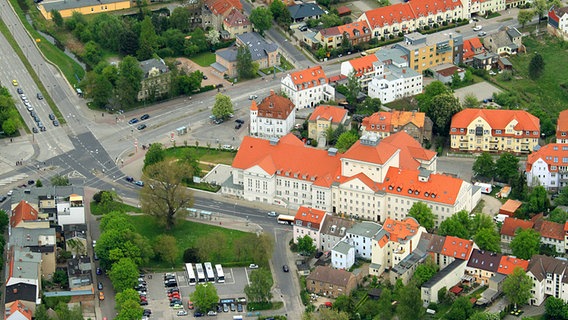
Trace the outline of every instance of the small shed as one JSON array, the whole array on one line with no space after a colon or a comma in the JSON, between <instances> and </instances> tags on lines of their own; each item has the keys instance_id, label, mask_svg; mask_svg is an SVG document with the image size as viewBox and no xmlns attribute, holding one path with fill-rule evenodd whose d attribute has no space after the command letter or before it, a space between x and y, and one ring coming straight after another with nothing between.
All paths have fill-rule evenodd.
<instances>
[{"instance_id":1,"label":"small shed","mask_svg":"<svg viewBox=\"0 0 568 320\"><path fill-rule=\"evenodd\" d=\"M373 288L369 290L367 294L370 299L377 300L379 299L382 292L383 291L379 288Z\"/></svg>"},{"instance_id":2,"label":"small shed","mask_svg":"<svg viewBox=\"0 0 568 320\"><path fill-rule=\"evenodd\" d=\"M352 12L351 9L346 6L341 6L337 8L338 14L341 17L351 15Z\"/></svg>"},{"instance_id":3,"label":"small shed","mask_svg":"<svg viewBox=\"0 0 568 320\"><path fill-rule=\"evenodd\" d=\"M504 57L500 57L498 61L498 66L499 70L511 70L513 69L513 65L512 64L508 59Z\"/></svg>"},{"instance_id":4,"label":"small shed","mask_svg":"<svg viewBox=\"0 0 568 320\"><path fill-rule=\"evenodd\" d=\"M504 214L513 217L515 212L521 207L522 203L522 202L515 200L509 199L501 206L499 210L499 214Z\"/></svg>"}]
</instances>

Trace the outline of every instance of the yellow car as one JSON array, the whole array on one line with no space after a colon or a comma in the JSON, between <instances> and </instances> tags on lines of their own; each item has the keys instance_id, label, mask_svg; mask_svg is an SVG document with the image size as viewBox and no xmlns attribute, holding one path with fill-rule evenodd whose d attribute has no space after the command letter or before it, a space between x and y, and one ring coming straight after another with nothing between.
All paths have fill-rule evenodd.
<instances>
[{"instance_id":1,"label":"yellow car","mask_svg":"<svg viewBox=\"0 0 568 320\"><path fill-rule=\"evenodd\" d=\"M99 291L99 300L102 300L100 301L104 300L104 293L101 291Z\"/></svg>"},{"instance_id":2,"label":"yellow car","mask_svg":"<svg viewBox=\"0 0 568 320\"><path fill-rule=\"evenodd\" d=\"M14 79L13 81L12 79L12 82L14 86L18 86L18 81Z\"/></svg>"}]
</instances>

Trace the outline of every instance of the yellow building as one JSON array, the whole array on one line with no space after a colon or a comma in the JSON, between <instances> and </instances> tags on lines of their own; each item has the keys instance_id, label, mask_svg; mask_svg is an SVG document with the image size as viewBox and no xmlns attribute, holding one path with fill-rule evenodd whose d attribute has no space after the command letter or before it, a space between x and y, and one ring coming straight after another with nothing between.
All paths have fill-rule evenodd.
<instances>
[{"instance_id":1,"label":"yellow building","mask_svg":"<svg viewBox=\"0 0 568 320\"><path fill-rule=\"evenodd\" d=\"M417 32L415 32L405 35L404 41L393 47L401 49L408 55L408 61L410 68L419 73L421 73L429 68L444 64L458 64L462 62L463 48L463 40L461 35L457 34L437 34L423 35Z\"/></svg>"},{"instance_id":2,"label":"yellow building","mask_svg":"<svg viewBox=\"0 0 568 320\"><path fill-rule=\"evenodd\" d=\"M533 152L538 143L540 135L540 122L538 118L523 110L499 110L477 109L465 109L453 116L450 129L451 145L451 149L456 151L475 152L511 152L516 154Z\"/></svg>"},{"instance_id":3,"label":"yellow building","mask_svg":"<svg viewBox=\"0 0 568 320\"><path fill-rule=\"evenodd\" d=\"M326 138L326 131L331 127L334 131L341 124L345 126L348 131L350 126L347 123L348 118L348 114L347 110L341 107L329 106L317 106L308 121L308 137L317 140Z\"/></svg>"},{"instance_id":4,"label":"yellow building","mask_svg":"<svg viewBox=\"0 0 568 320\"><path fill-rule=\"evenodd\" d=\"M72 1L62 0L46 0L38 4L38 8L47 21L52 19L51 13L54 9L59 12L63 18L71 17L74 11L80 12L85 15L98 13L109 12L131 8L132 1L126 0L76 0Z\"/></svg>"}]
</instances>

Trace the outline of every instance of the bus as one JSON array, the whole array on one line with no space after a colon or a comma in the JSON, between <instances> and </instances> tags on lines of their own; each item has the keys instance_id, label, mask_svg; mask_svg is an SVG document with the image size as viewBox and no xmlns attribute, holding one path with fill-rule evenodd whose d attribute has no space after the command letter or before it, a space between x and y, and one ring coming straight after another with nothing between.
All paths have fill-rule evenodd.
<instances>
[{"instance_id":1,"label":"bus","mask_svg":"<svg viewBox=\"0 0 568 320\"><path fill-rule=\"evenodd\" d=\"M203 267L201 263L196 263L195 265L197 276L197 278L198 282L203 283L201 282L206 282L206 278L205 276Z\"/></svg>"},{"instance_id":2,"label":"bus","mask_svg":"<svg viewBox=\"0 0 568 320\"><path fill-rule=\"evenodd\" d=\"M216 264L215 267L217 275L217 282L220 283L224 283L225 281L225 279L223 269L221 264Z\"/></svg>"},{"instance_id":3,"label":"bus","mask_svg":"<svg viewBox=\"0 0 568 320\"><path fill-rule=\"evenodd\" d=\"M280 214L277 218L277 222L280 224L285 224L292 225L294 222L295 217L293 216Z\"/></svg>"},{"instance_id":4,"label":"bus","mask_svg":"<svg viewBox=\"0 0 568 320\"><path fill-rule=\"evenodd\" d=\"M195 273L193 267L191 263L187 263L185 264L186 274L187 280L189 285L196 285L196 280Z\"/></svg>"},{"instance_id":5,"label":"bus","mask_svg":"<svg viewBox=\"0 0 568 320\"><path fill-rule=\"evenodd\" d=\"M215 275L212 266L211 262L205 262L204 265L206 277L208 282L215 282Z\"/></svg>"}]
</instances>

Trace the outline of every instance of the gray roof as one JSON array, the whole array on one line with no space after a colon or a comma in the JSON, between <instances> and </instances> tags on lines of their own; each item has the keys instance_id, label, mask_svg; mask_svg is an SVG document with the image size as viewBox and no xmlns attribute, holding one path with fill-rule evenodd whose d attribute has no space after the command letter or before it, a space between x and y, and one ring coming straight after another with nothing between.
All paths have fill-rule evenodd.
<instances>
[{"instance_id":1,"label":"gray roof","mask_svg":"<svg viewBox=\"0 0 568 320\"><path fill-rule=\"evenodd\" d=\"M508 66L512 66L512 64L508 59L504 57L500 57L499 59L503 65Z\"/></svg>"},{"instance_id":2,"label":"gray roof","mask_svg":"<svg viewBox=\"0 0 568 320\"><path fill-rule=\"evenodd\" d=\"M343 241L339 241L333 248L332 251L335 251L345 255L347 255L350 249L354 249L355 248L351 245Z\"/></svg>"},{"instance_id":3,"label":"gray roof","mask_svg":"<svg viewBox=\"0 0 568 320\"><path fill-rule=\"evenodd\" d=\"M67 260L69 283L69 287L73 288L85 286L92 284L92 273L91 262L90 257L86 256Z\"/></svg>"},{"instance_id":4,"label":"gray roof","mask_svg":"<svg viewBox=\"0 0 568 320\"><path fill-rule=\"evenodd\" d=\"M141 68L142 69L144 74L144 78L147 78L150 71L155 68L159 70L160 74L165 73L169 71L168 68L162 59L157 59L153 58L148 60L142 61L139 63Z\"/></svg>"},{"instance_id":5,"label":"gray roof","mask_svg":"<svg viewBox=\"0 0 568 320\"><path fill-rule=\"evenodd\" d=\"M411 51L416 49L421 48L426 44L427 45L442 43L450 40L454 40L454 45L462 44L462 35L455 33L436 33L425 35L421 34L417 32L412 32L404 36L405 40L396 45L397 46L403 47Z\"/></svg>"},{"instance_id":6,"label":"gray roof","mask_svg":"<svg viewBox=\"0 0 568 320\"><path fill-rule=\"evenodd\" d=\"M431 234L424 232L421 236L421 240L423 240L427 241L426 250L429 252L438 253L442 253L442 251L444 244L445 240L445 236L440 236L435 234Z\"/></svg>"},{"instance_id":7,"label":"gray roof","mask_svg":"<svg viewBox=\"0 0 568 320\"><path fill-rule=\"evenodd\" d=\"M473 57L475 59L483 60L491 58L498 58L498 54L491 52L486 52L478 54Z\"/></svg>"},{"instance_id":8,"label":"gray roof","mask_svg":"<svg viewBox=\"0 0 568 320\"><path fill-rule=\"evenodd\" d=\"M321 229L321 233L325 235L340 237L344 236L346 234L340 234L341 228L345 228L344 230L351 228L355 223L355 221L342 218L341 217L328 215L324 220L323 225Z\"/></svg>"},{"instance_id":9,"label":"gray roof","mask_svg":"<svg viewBox=\"0 0 568 320\"><path fill-rule=\"evenodd\" d=\"M469 267L488 271L493 272L497 272L499 267L502 256L502 254L476 249L474 249L471 254L470 258L467 265Z\"/></svg>"},{"instance_id":10,"label":"gray roof","mask_svg":"<svg viewBox=\"0 0 568 320\"><path fill-rule=\"evenodd\" d=\"M37 279L41 276L38 273L39 265L41 262L41 253L31 252L29 248L17 249L17 247L14 251L14 264L13 269L12 278Z\"/></svg>"},{"instance_id":11,"label":"gray roof","mask_svg":"<svg viewBox=\"0 0 568 320\"><path fill-rule=\"evenodd\" d=\"M237 49L236 45L231 47L219 50L216 51L216 55L220 56L221 57L225 60L229 62L233 62L237 61Z\"/></svg>"},{"instance_id":12,"label":"gray roof","mask_svg":"<svg viewBox=\"0 0 568 320\"><path fill-rule=\"evenodd\" d=\"M315 16L322 15L325 13L317 4L311 3L300 3L302 4L298 4L291 6L288 7L289 12L292 19L301 19L303 18Z\"/></svg>"},{"instance_id":13,"label":"gray roof","mask_svg":"<svg viewBox=\"0 0 568 320\"><path fill-rule=\"evenodd\" d=\"M243 45L247 45L251 54L252 60L255 61L267 58L269 53L274 52L278 50L278 46L273 43L269 43L262 37L258 33L254 32L250 32L238 35L237 36L237 40Z\"/></svg>"},{"instance_id":14,"label":"gray roof","mask_svg":"<svg viewBox=\"0 0 568 320\"><path fill-rule=\"evenodd\" d=\"M392 271L400 275L404 274L406 272L411 269L416 265L423 262L429 256L427 252L427 247L429 240L421 237L415 250L404 258L403 260L392 268Z\"/></svg>"},{"instance_id":15,"label":"gray roof","mask_svg":"<svg viewBox=\"0 0 568 320\"><path fill-rule=\"evenodd\" d=\"M30 203L38 203L38 199L42 196L67 197L72 194L76 194L80 196L84 196L84 191L82 187L70 186L54 186L50 187L39 187L41 188L34 187L26 189L14 189L13 194L11 198L12 203L17 203L22 200L27 201Z\"/></svg>"},{"instance_id":16,"label":"gray roof","mask_svg":"<svg viewBox=\"0 0 568 320\"><path fill-rule=\"evenodd\" d=\"M36 285L27 283L18 283L6 287L5 294L5 304L10 303L16 301L16 300L27 301L35 303L36 301L36 294L37 290Z\"/></svg>"},{"instance_id":17,"label":"gray roof","mask_svg":"<svg viewBox=\"0 0 568 320\"><path fill-rule=\"evenodd\" d=\"M106 5L118 2L122 2L124 0L86 0L74 1L58 0L53 1L45 1L39 4L39 5L44 7L47 12L51 12L53 10L57 10L59 11L67 9L72 9L93 6L102 5Z\"/></svg>"},{"instance_id":18,"label":"gray roof","mask_svg":"<svg viewBox=\"0 0 568 320\"><path fill-rule=\"evenodd\" d=\"M379 224L374 222L365 221L354 224L350 229L347 230L347 234L348 233L361 236L370 238L374 238L377 233L382 229L382 225Z\"/></svg>"},{"instance_id":19,"label":"gray roof","mask_svg":"<svg viewBox=\"0 0 568 320\"><path fill-rule=\"evenodd\" d=\"M562 283L568 283L568 260L555 258L542 255L533 255L528 265L527 272L531 272L539 281L541 281L546 278L546 273L554 274L562 277Z\"/></svg>"},{"instance_id":20,"label":"gray roof","mask_svg":"<svg viewBox=\"0 0 568 320\"><path fill-rule=\"evenodd\" d=\"M228 69L224 66L217 62L215 62L210 65L210 66L216 70L221 73L225 73Z\"/></svg>"},{"instance_id":21,"label":"gray roof","mask_svg":"<svg viewBox=\"0 0 568 320\"><path fill-rule=\"evenodd\" d=\"M56 241L55 236L56 236L54 228L43 228L37 229L17 228L13 228L10 235L9 242L13 245L20 247L28 247L33 252L54 252L55 242ZM51 237L52 243L47 243L46 237Z\"/></svg>"},{"instance_id":22,"label":"gray roof","mask_svg":"<svg viewBox=\"0 0 568 320\"><path fill-rule=\"evenodd\" d=\"M375 56L382 62L384 62L388 60L392 60L393 63L399 64L404 63L408 63L408 62L405 57L407 57L407 56L406 52L399 48L388 48L390 49L385 49L379 50L375 52Z\"/></svg>"},{"instance_id":23,"label":"gray roof","mask_svg":"<svg viewBox=\"0 0 568 320\"><path fill-rule=\"evenodd\" d=\"M514 27L508 27L506 31L509 37L512 38L519 37L523 35Z\"/></svg>"},{"instance_id":24,"label":"gray roof","mask_svg":"<svg viewBox=\"0 0 568 320\"><path fill-rule=\"evenodd\" d=\"M424 288L430 288L448 275L454 272L462 263L466 263L466 261L457 259L451 263L443 269L438 272L430 279L425 283L421 286Z\"/></svg>"},{"instance_id":25,"label":"gray roof","mask_svg":"<svg viewBox=\"0 0 568 320\"><path fill-rule=\"evenodd\" d=\"M513 43L511 38L509 34L510 29L508 30L502 30L492 35L491 36L493 40L494 45L498 48L505 47L509 47L514 46L516 49L516 45Z\"/></svg>"}]
</instances>

